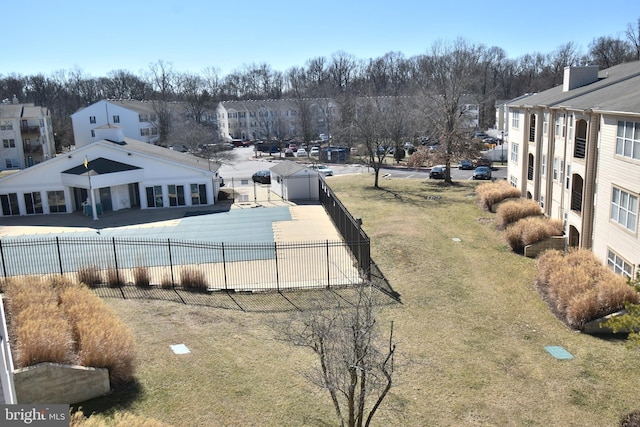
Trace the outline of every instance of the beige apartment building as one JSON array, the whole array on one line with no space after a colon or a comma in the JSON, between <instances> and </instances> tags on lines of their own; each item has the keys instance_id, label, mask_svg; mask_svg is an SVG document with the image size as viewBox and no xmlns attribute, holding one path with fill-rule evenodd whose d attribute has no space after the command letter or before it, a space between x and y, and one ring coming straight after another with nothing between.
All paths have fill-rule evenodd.
<instances>
[{"instance_id":1,"label":"beige apartment building","mask_svg":"<svg viewBox=\"0 0 640 427\"><path fill-rule=\"evenodd\" d=\"M508 178L513 186L519 188L525 197L538 201L547 217L563 219L568 247L590 248L602 261L616 272L633 278L640 270L640 240L638 232L638 202L640 195L640 62L630 62L600 71L597 66L565 67L563 84L543 92L520 98L507 103L507 120L509 143Z\"/></svg>"}]
</instances>

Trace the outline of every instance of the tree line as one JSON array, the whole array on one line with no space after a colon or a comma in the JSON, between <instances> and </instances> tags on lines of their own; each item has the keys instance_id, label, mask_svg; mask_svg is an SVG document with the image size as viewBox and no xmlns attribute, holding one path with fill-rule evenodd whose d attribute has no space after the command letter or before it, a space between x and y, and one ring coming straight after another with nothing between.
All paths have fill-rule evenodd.
<instances>
[{"instance_id":1,"label":"tree line","mask_svg":"<svg viewBox=\"0 0 640 427\"><path fill-rule=\"evenodd\" d=\"M626 62L640 59L640 18L635 25L628 24L623 37L604 36L593 39L586 54L570 41L552 52L527 54L511 60L502 48L476 44L460 39L449 45L437 41L425 54L409 57L399 52L388 52L380 57L363 60L341 50L328 57L317 57L307 60L304 66L293 67L285 71L274 70L266 63L245 65L224 76L213 66L200 72L180 72L170 63L160 60L138 75L126 70L114 70L101 77L88 76L80 69L57 71L47 75L42 73L26 76L14 73L0 76L0 100L11 100L15 95L21 103L31 103L47 107L52 115L57 148L74 144L70 115L80 108L103 99L129 99L154 101L160 105L171 102L182 102L191 118L198 121L204 111L211 110L218 102L226 100L295 99L322 98L345 99L352 97L413 95L417 93L442 93L444 81L464 88L467 95L473 95L480 106L480 127L485 128L494 124L495 100L507 100L526 93L537 92L561 84L564 66L596 64L602 69ZM458 73L469 80L463 83L451 80L452 72L445 70L434 73L438 63L445 60L456 65ZM161 136L169 132L160 129Z\"/></svg>"}]
</instances>

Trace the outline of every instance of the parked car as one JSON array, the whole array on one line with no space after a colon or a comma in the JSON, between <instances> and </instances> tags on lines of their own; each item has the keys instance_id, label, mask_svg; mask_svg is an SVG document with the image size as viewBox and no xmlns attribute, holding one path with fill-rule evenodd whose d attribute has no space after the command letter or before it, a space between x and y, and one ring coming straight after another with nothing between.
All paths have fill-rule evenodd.
<instances>
[{"instance_id":1,"label":"parked car","mask_svg":"<svg viewBox=\"0 0 640 427\"><path fill-rule=\"evenodd\" d=\"M303 148L299 148L296 152L296 157L306 157L308 156L307 151Z\"/></svg>"},{"instance_id":2,"label":"parked car","mask_svg":"<svg viewBox=\"0 0 640 427\"><path fill-rule=\"evenodd\" d=\"M310 156L314 157L318 157L320 154L320 148L316 146L315 146L313 147L312 147L309 153Z\"/></svg>"},{"instance_id":3,"label":"parked car","mask_svg":"<svg viewBox=\"0 0 640 427\"><path fill-rule=\"evenodd\" d=\"M476 167L482 166L486 166L490 168L491 170L492 166L492 159L482 158L476 161Z\"/></svg>"},{"instance_id":4,"label":"parked car","mask_svg":"<svg viewBox=\"0 0 640 427\"><path fill-rule=\"evenodd\" d=\"M258 171L252 175L252 180L254 183L269 184L271 183L271 172L268 170L261 170L259 171Z\"/></svg>"},{"instance_id":5,"label":"parked car","mask_svg":"<svg viewBox=\"0 0 640 427\"><path fill-rule=\"evenodd\" d=\"M432 168L431 169L429 173L429 178L434 179L444 179L445 177L445 168L440 166L436 166Z\"/></svg>"},{"instance_id":6,"label":"parked car","mask_svg":"<svg viewBox=\"0 0 640 427\"><path fill-rule=\"evenodd\" d=\"M472 177L474 180L489 180L492 178L491 169L487 166L480 166L475 169L475 170Z\"/></svg>"},{"instance_id":7,"label":"parked car","mask_svg":"<svg viewBox=\"0 0 640 427\"><path fill-rule=\"evenodd\" d=\"M285 157L294 157L294 152L291 148L287 148L285 151Z\"/></svg>"},{"instance_id":8,"label":"parked car","mask_svg":"<svg viewBox=\"0 0 640 427\"><path fill-rule=\"evenodd\" d=\"M309 168L317 171L321 173L326 176L333 176L333 170L325 165L319 164L308 165Z\"/></svg>"},{"instance_id":9,"label":"parked car","mask_svg":"<svg viewBox=\"0 0 640 427\"><path fill-rule=\"evenodd\" d=\"M292 150L294 153L298 151L298 148L296 144L292 143L290 144L289 144L288 148Z\"/></svg>"},{"instance_id":10,"label":"parked car","mask_svg":"<svg viewBox=\"0 0 640 427\"><path fill-rule=\"evenodd\" d=\"M460 161L459 169L464 170L472 170L473 168L473 164L470 160L466 159L464 159Z\"/></svg>"}]
</instances>

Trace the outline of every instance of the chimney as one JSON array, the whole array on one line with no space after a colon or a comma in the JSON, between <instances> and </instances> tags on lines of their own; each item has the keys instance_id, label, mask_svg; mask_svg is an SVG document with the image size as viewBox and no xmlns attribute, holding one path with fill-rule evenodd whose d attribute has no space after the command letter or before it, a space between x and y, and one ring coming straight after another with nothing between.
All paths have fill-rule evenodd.
<instances>
[{"instance_id":1,"label":"chimney","mask_svg":"<svg viewBox=\"0 0 640 427\"><path fill-rule=\"evenodd\" d=\"M598 79L599 66L595 65L591 65L589 66L568 66L564 68L563 91L564 92L596 82Z\"/></svg>"}]
</instances>

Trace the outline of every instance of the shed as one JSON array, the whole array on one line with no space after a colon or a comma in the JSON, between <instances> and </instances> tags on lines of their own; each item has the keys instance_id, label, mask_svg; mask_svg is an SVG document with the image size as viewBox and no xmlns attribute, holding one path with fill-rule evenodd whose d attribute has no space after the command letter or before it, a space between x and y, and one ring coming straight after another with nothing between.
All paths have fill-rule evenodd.
<instances>
[{"instance_id":1,"label":"shed","mask_svg":"<svg viewBox=\"0 0 640 427\"><path fill-rule=\"evenodd\" d=\"M299 200L319 200L319 186L320 174L316 171L289 160L285 160L270 169L271 173L271 190L278 195L284 200L292 201Z\"/></svg>"}]
</instances>

